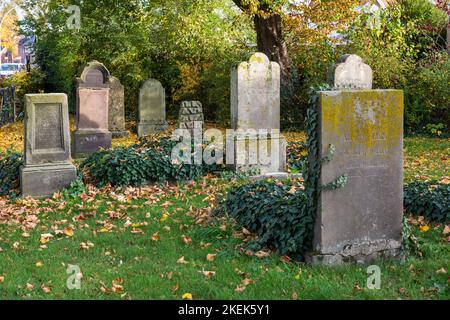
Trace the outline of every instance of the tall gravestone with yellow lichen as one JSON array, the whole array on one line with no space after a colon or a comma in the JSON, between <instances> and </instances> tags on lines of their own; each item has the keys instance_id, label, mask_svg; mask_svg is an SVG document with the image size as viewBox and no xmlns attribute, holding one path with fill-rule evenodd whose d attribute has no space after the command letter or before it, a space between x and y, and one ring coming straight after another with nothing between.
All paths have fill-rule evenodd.
<instances>
[{"instance_id":1,"label":"tall gravestone with yellow lichen","mask_svg":"<svg viewBox=\"0 0 450 320\"><path fill-rule=\"evenodd\" d=\"M310 263L339 264L350 262L366 263L378 258L401 258L403 206L403 115L404 103L403 92L398 90L372 90L372 69L357 56L349 55L342 57L339 64L333 67L330 73L334 88L330 91L318 92L318 152L313 161L320 162L320 174L318 180L317 212L313 245L313 251L308 254L307 259ZM345 186L336 190L322 188L345 174L348 180ZM328 156L331 148L335 150L331 162L324 164L322 160Z\"/></svg>"}]
</instances>

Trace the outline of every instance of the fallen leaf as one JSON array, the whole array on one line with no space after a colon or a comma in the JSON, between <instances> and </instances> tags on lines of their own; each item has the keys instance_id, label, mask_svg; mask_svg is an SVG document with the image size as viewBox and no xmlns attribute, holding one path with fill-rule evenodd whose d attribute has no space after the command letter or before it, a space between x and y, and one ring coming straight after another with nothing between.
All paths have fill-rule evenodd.
<instances>
[{"instance_id":1,"label":"fallen leaf","mask_svg":"<svg viewBox=\"0 0 450 320\"><path fill-rule=\"evenodd\" d=\"M63 231L65 235L69 237L73 237L74 233L74 232L73 228L69 227L68 227L63 230Z\"/></svg>"},{"instance_id":2,"label":"fallen leaf","mask_svg":"<svg viewBox=\"0 0 450 320\"><path fill-rule=\"evenodd\" d=\"M255 255L256 257L261 258L269 257L271 255L267 252L263 251L258 251Z\"/></svg>"},{"instance_id":3,"label":"fallen leaf","mask_svg":"<svg viewBox=\"0 0 450 320\"><path fill-rule=\"evenodd\" d=\"M442 268L438 270L435 272L438 274L446 274L447 272L448 271L444 268Z\"/></svg>"},{"instance_id":4,"label":"fallen leaf","mask_svg":"<svg viewBox=\"0 0 450 320\"><path fill-rule=\"evenodd\" d=\"M190 293L186 293L182 295L182 299L185 300L193 300L193 295Z\"/></svg>"},{"instance_id":5,"label":"fallen leaf","mask_svg":"<svg viewBox=\"0 0 450 320\"><path fill-rule=\"evenodd\" d=\"M447 227L446 225L443 231L443 235L446 235L450 233L450 226L447 225Z\"/></svg>"},{"instance_id":6,"label":"fallen leaf","mask_svg":"<svg viewBox=\"0 0 450 320\"><path fill-rule=\"evenodd\" d=\"M192 243L192 238L191 238L187 236L183 235L181 238L184 244L189 245Z\"/></svg>"},{"instance_id":7,"label":"fallen leaf","mask_svg":"<svg viewBox=\"0 0 450 320\"><path fill-rule=\"evenodd\" d=\"M164 222L168 220L167 219L169 218L169 215L166 213L164 213L160 220L160 222Z\"/></svg>"},{"instance_id":8,"label":"fallen leaf","mask_svg":"<svg viewBox=\"0 0 450 320\"><path fill-rule=\"evenodd\" d=\"M186 261L184 256L183 256L177 260L177 264L188 264L188 262Z\"/></svg>"},{"instance_id":9,"label":"fallen leaf","mask_svg":"<svg viewBox=\"0 0 450 320\"><path fill-rule=\"evenodd\" d=\"M124 282L122 278L119 278L112 281L112 286L111 290L115 293L120 293L120 294L124 292L123 282Z\"/></svg>"},{"instance_id":10,"label":"fallen leaf","mask_svg":"<svg viewBox=\"0 0 450 320\"><path fill-rule=\"evenodd\" d=\"M26 289L29 291L33 290L35 287L33 284L27 283L26 285Z\"/></svg>"},{"instance_id":11,"label":"fallen leaf","mask_svg":"<svg viewBox=\"0 0 450 320\"><path fill-rule=\"evenodd\" d=\"M216 254L208 254L206 258L207 261L211 262L215 260Z\"/></svg>"},{"instance_id":12,"label":"fallen leaf","mask_svg":"<svg viewBox=\"0 0 450 320\"><path fill-rule=\"evenodd\" d=\"M42 268L44 266L43 262L39 261L35 264L37 268Z\"/></svg>"},{"instance_id":13,"label":"fallen leaf","mask_svg":"<svg viewBox=\"0 0 450 320\"><path fill-rule=\"evenodd\" d=\"M420 229L421 232L425 232L424 233L429 231L430 229L430 227L426 225L425 226L421 226Z\"/></svg>"},{"instance_id":14,"label":"fallen leaf","mask_svg":"<svg viewBox=\"0 0 450 320\"><path fill-rule=\"evenodd\" d=\"M3 283L5 279L5 276L0 276L0 283Z\"/></svg>"},{"instance_id":15,"label":"fallen leaf","mask_svg":"<svg viewBox=\"0 0 450 320\"><path fill-rule=\"evenodd\" d=\"M202 274L209 279L215 276L216 272L212 271L200 271L198 272Z\"/></svg>"},{"instance_id":16,"label":"fallen leaf","mask_svg":"<svg viewBox=\"0 0 450 320\"><path fill-rule=\"evenodd\" d=\"M155 242L160 240L159 232L154 233L151 237L151 240Z\"/></svg>"},{"instance_id":17,"label":"fallen leaf","mask_svg":"<svg viewBox=\"0 0 450 320\"><path fill-rule=\"evenodd\" d=\"M53 236L53 235L48 233L46 234L41 234L40 238L40 242L41 244L45 244L48 243Z\"/></svg>"},{"instance_id":18,"label":"fallen leaf","mask_svg":"<svg viewBox=\"0 0 450 320\"><path fill-rule=\"evenodd\" d=\"M47 294L51 293L51 288L47 286L43 285L42 284L41 288L44 293Z\"/></svg>"}]
</instances>

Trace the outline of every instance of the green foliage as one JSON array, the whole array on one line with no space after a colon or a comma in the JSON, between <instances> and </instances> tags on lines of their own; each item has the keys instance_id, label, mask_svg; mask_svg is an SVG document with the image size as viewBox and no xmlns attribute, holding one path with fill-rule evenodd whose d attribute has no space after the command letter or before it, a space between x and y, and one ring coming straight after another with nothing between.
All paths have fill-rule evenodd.
<instances>
[{"instance_id":1,"label":"green foliage","mask_svg":"<svg viewBox=\"0 0 450 320\"><path fill-rule=\"evenodd\" d=\"M291 172L304 172L306 168L306 159L307 147L305 143L301 142L289 142L287 146L287 163L289 168Z\"/></svg>"},{"instance_id":2,"label":"green foliage","mask_svg":"<svg viewBox=\"0 0 450 320\"><path fill-rule=\"evenodd\" d=\"M421 243L414 234L412 225L409 222L407 217L404 217L403 222L403 235L402 244L404 252L405 252L412 255L421 257L423 254L421 248Z\"/></svg>"},{"instance_id":3,"label":"green foliage","mask_svg":"<svg viewBox=\"0 0 450 320\"><path fill-rule=\"evenodd\" d=\"M100 151L91 155L81 164L80 169L84 172L86 177L98 185L103 186L110 184L113 186L141 186L151 182L180 181L193 180L207 173L218 170L217 165L175 164L172 163L172 150L179 143L166 138L162 138L158 141L150 141L142 140L139 144L128 147L120 147L110 150L106 150Z\"/></svg>"},{"instance_id":4,"label":"green foliage","mask_svg":"<svg viewBox=\"0 0 450 320\"><path fill-rule=\"evenodd\" d=\"M228 214L235 219L239 227L244 227L259 236L250 245L252 249L258 250L266 246L274 248L281 254L288 254L299 258L303 258L304 253L308 250L310 245L308 236L313 220L306 213L307 198L302 185L295 181L288 183L275 182L268 180L248 184L232 189L228 192L226 200L222 204L224 212Z\"/></svg>"},{"instance_id":5,"label":"green foliage","mask_svg":"<svg viewBox=\"0 0 450 320\"><path fill-rule=\"evenodd\" d=\"M414 128L418 131L428 124L437 125L441 131L449 130L450 128L442 127L442 124L450 124L450 64L449 53L444 51L430 55L419 63L415 72L411 77L410 82L406 90L406 124L408 128Z\"/></svg>"},{"instance_id":6,"label":"green foliage","mask_svg":"<svg viewBox=\"0 0 450 320\"><path fill-rule=\"evenodd\" d=\"M62 191L62 197L67 201L69 201L77 198L82 194L86 193L87 189L83 182L81 178L79 178L70 184L70 186Z\"/></svg>"},{"instance_id":7,"label":"green foliage","mask_svg":"<svg viewBox=\"0 0 450 320\"><path fill-rule=\"evenodd\" d=\"M25 70L15 74L4 81L2 85L6 86L10 86L14 85L16 88L16 105L19 110L24 110L25 104L25 99L24 101L25 94L39 93L43 91L45 79L46 75L38 68L32 68L29 73Z\"/></svg>"},{"instance_id":8,"label":"green foliage","mask_svg":"<svg viewBox=\"0 0 450 320\"><path fill-rule=\"evenodd\" d=\"M415 215L422 216L432 221L443 223L448 223L450 220L450 185L441 184L435 181L430 182L413 182L405 186L404 193L404 204L406 211Z\"/></svg>"},{"instance_id":9,"label":"green foliage","mask_svg":"<svg viewBox=\"0 0 450 320\"><path fill-rule=\"evenodd\" d=\"M20 184L19 178L19 170L23 163L22 154L8 150L4 155L0 154L0 196L11 195L17 192Z\"/></svg>"}]
</instances>

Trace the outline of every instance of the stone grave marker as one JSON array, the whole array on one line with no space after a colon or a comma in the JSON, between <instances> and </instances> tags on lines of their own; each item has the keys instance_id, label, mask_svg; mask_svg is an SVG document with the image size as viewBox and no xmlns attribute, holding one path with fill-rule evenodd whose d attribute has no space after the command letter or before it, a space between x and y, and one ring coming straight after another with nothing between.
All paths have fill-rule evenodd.
<instances>
[{"instance_id":1,"label":"stone grave marker","mask_svg":"<svg viewBox=\"0 0 450 320\"><path fill-rule=\"evenodd\" d=\"M20 170L20 179L22 196L27 197L29 196L39 198L50 197L56 192L68 186L77 178L75 166L71 162L71 154L69 120L67 96L64 94L27 94L25 99L26 103L25 126L25 144L24 165Z\"/></svg>"},{"instance_id":2,"label":"stone grave marker","mask_svg":"<svg viewBox=\"0 0 450 320\"><path fill-rule=\"evenodd\" d=\"M337 64L333 65L329 73L329 80L335 90L348 89L364 89L368 90L372 89L372 83L373 73L371 67L364 63L362 59L358 56L353 54L351 55L344 55L339 59Z\"/></svg>"},{"instance_id":3,"label":"stone grave marker","mask_svg":"<svg viewBox=\"0 0 450 320\"><path fill-rule=\"evenodd\" d=\"M403 92L398 90L345 90L319 92L318 115L318 156L311 155L314 162L320 161L329 154L331 145L335 147L333 159L328 163L322 165L318 186L326 186L345 174L349 180L345 186L336 190L323 189L318 193L317 213L313 246L313 251L306 258L311 263L338 264L355 262L368 263L377 258L401 258L403 206ZM362 79L368 79L372 74L363 66L364 71L358 72ZM355 88L362 84L358 79L353 85L345 80L346 85Z\"/></svg>"},{"instance_id":4,"label":"stone grave marker","mask_svg":"<svg viewBox=\"0 0 450 320\"><path fill-rule=\"evenodd\" d=\"M227 138L227 163L232 162L234 170L245 171L251 169L258 169L263 173L284 172L286 163L286 143L280 132L280 67L278 63L269 61L268 57L262 53L254 53L247 62L243 62L231 71L231 119L232 127L236 132L233 139Z\"/></svg>"},{"instance_id":5,"label":"stone grave marker","mask_svg":"<svg viewBox=\"0 0 450 320\"><path fill-rule=\"evenodd\" d=\"M125 124L125 119L124 96L124 86L120 82L118 78L112 76L108 78L109 92L109 108L108 112L109 116L109 130L112 134L113 138L125 137L129 135L129 131L126 131Z\"/></svg>"},{"instance_id":6,"label":"stone grave marker","mask_svg":"<svg viewBox=\"0 0 450 320\"><path fill-rule=\"evenodd\" d=\"M112 140L112 135L109 129L109 118L108 114L109 104L109 87L108 80L110 76L109 72L104 65L96 61L92 61L84 69L81 75L77 80L77 91L76 130L74 134L74 148L73 153L76 158L81 158L98 151L100 148L107 149L111 148Z\"/></svg>"},{"instance_id":7,"label":"stone grave marker","mask_svg":"<svg viewBox=\"0 0 450 320\"><path fill-rule=\"evenodd\" d=\"M165 90L160 82L154 79L148 79L143 85L140 90L139 105L139 121L137 130L139 138L167 130L168 126L166 119L166 109Z\"/></svg>"},{"instance_id":8,"label":"stone grave marker","mask_svg":"<svg viewBox=\"0 0 450 320\"><path fill-rule=\"evenodd\" d=\"M203 108L201 102L197 101L183 101L180 108L179 117L179 129L185 129L191 132L192 137L195 131L194 130L203 134L204 117L203 112Z\"/></svg>"}]
</instances>

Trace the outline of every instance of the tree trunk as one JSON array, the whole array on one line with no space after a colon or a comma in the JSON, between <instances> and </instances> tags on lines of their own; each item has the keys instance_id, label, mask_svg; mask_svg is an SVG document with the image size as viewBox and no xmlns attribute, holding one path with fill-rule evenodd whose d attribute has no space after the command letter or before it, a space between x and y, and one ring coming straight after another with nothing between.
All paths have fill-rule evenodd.
<instances>
[{"instance_id":1,"label":"tree trunk","mask_svg":"<svg viewBox=\"0 0 450 320\"><path fill-rule=\"evenodd\" d=\"M281 79L282 87L286 88L292 86L292 78L291 69L292 67L287 48L287 46L284 40L282 22L281 16L278 14L273 14L266 18L255 15L254 20L255 28L257 36L257 41L258 51L265 53L271 61L279 62L281 71Z\"/></svg>"}]
</instances>

